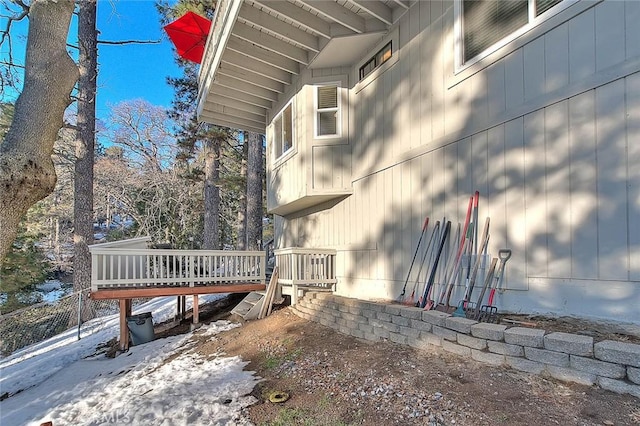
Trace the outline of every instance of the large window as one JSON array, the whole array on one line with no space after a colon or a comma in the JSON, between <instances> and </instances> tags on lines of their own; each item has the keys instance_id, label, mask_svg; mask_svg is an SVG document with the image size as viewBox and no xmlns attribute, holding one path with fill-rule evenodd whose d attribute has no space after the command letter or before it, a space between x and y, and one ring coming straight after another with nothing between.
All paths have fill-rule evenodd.
<instances>
[{"instance_id":1,"label":"large window","mask_svg":"<svg viewBox=\"0 0 640 426\"><path fill-rule=\"evenodd\" d=\"M293 121L293 104L289 103L273 121L273 153L274 159L277 159L285 154L293 148L293 143L294 137L293 132L294 128Z\"/></svg>"},{"instance_id":2,"label":"large window","mask_svg":"<svg viewBox=\"0 0 640 426\"><path fill-rule=\"evenodd\" d=\"M466 63L476 57L521 28L532 23L537 18L564 0L458 0L461 4L462 40L462 64Z\"/></svg>"},{"instance_id":3,"label":"large window","mask_svg":"<svg viewBox=\"0 0 640 426\"><path fill-rule=\"evenodd\" d=\"M323 137L340 136L340 111L339 88L337 84L328 84L330 85L316 86L315 95L315 137Z\"/></svg>"}]
</instances>

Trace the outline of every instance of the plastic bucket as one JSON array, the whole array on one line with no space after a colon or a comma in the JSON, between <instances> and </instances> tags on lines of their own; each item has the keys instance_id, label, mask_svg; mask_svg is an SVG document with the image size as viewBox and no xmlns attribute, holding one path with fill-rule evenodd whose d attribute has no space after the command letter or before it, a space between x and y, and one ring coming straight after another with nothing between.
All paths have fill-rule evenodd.
<instances>
[{"instance_id":1,"label":"plastic bucket","mask_svg":"<svg viewBox=\"0 0 640 426\"><path fill-rule=\"evenodd\" d=\"M134 345L140 345L151 341L155 338L152 315L150 311L136 315L126 317L127 325L130 332L132 343Z\"/></svg>"}]
</instances>

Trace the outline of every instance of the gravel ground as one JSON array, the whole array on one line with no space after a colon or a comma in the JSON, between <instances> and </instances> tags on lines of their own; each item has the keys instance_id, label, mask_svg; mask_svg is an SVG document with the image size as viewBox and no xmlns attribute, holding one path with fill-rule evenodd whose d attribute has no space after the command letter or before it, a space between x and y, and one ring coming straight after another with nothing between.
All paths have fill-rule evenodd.
<instances>
[{"instance_id":1,"label":"gravel ground","mask_svg":"<svg viewBox=\"0 0 640 426\"><path fill-rule=\"evenodd\" d=\"M319 324L301 319L285 307L264 320L245 322L243 326L198 343L198 350L205 355L219 354L238 355L250 362L248 369L255 371L264 379L252 393L260 402L248 409L246 415L257 425L514 425L640 425L640 400L629 395L619 395L597 388L564 383L515 371L507 368L489 366L461 358L437 348L420 350L387 342L373 343L343 335ZM287 400L280 403L269 402L270 397L275 395Z\"/></svg>"}]
</instances>

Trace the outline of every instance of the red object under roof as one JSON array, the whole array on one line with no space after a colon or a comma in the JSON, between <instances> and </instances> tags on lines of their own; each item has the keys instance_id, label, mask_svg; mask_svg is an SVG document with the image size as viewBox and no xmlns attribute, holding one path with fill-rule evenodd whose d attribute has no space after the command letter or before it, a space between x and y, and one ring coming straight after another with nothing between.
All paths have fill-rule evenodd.
<instances>
[{"instance_id":1,"label":"red object under roof","mask_svg":"<svg viewBox=\"0 0 640 426\"><path fill-rule=\"evenodd\" d=\"M211 25L211 21L193 12L188 12L180 18L163 27L165 31L175 46L179 55L185 59L198 63L201 63L207 39Z\"/></svg>"}]
</instances>

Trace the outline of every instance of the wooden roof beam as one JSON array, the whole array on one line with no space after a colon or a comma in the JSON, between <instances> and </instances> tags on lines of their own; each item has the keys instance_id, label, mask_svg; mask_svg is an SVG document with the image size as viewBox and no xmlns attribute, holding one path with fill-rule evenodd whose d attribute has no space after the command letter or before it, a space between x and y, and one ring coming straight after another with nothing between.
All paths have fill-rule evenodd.
<instances>
[{"instance_id":1,"label":"wooden roof beam","mask_svg":"<svg viewBox=\"0 0 640 426\"><path fill-rule=\"evenodd\" d=\"M245 111L233 108L226 105L214 103L206 103L203 110L210 113L215 113L234 116L237 117L257 122L262 124L266 122L266 115L263 109L263 114L255 114Z\"/></svg>"},{"instance_id":2,"label":"wooden roof beam","mask_svg":"<svg viewBox=\"0 0 640 426\"><path fill-rule=\"evenodd\" d=\"M347 0L351 3L366 11L367 13L381 21L387 25L393 25L393 13L391 9L383 3L379 1L367 0Z\"/></svg>"},{"instance_id":3,"label":"wooden roof beam","mask_svg":"<svg viewBox=\"0 0 640 426\"><path fill-rule=\"evenodd\" d=\"M218 69L219 74L230 76L247 82L279 93L284 93L284 89L285 85L282 83L249 70L235 65L223 62Z\"/></svg>"},{"instance_id":4,"label":"wooden roof beam","mask_svg":"<svg viewBox=\"0 0 640 426\"><path fill-rule=\"evenodd\" d=\"M257 62L249 58L245 55L231 50L226 50L222 58L222 62L234 65L246 69L255 73L285 84L291 84L291 74L278 68L265 64Z\"/></svg>"},{"instance_id":5,"label":"wooden roof beam","mask_svg":"<svg viewBox=\"0 0 640 426\"><path fill-rule=\"evenodd\" d=\"M208 111L206 113L203 111L202 115L216 124L234 129L248 130L257 133L264 134L265 132L266 124L255 122L255 121L231 115L222 114Z\"/></svg>"},{"instance_id":6,"label":"wooden roof beam","mask_svg":"<svg viewBox=\"0 0 640 426\"><path fill-rule=\"evenodd\" d=\"M267 109L270 109L272 106L272 102L265 99L242 92L236 89L218 85L214 83L213 87L209 96L212 96L212 100L218 95L236 99L249 104Z\"/></svg>"},{"instance_id":7,"label":"wooden roof beam","mask_svg":"<svg viewBox=\"0 0 640 426\"><path fill-rule=\"evenodd\" d=\"M239 79L225 75L219 73L214 80L215 83L221 86L226 87L271 101L276 101L279 95L275 92Z\"/></svg>"},{"instance_id":8,"label":"wooden roof beam","mask_svg":"<svg viewBox=\"0 0 640 426\"><path fill-rule=\"evenodd\" d=\"M227 49L232 50L242 55L244 55L292 74L299 74L300 70L299 63L290 59L274 53L251 43L232 35L227 44Z\"/></svg>"},{"instance_id":9,"label":"wooden roof beam","mask_svg":"<svg viewBox=\"0 0 640 426\"><path fill-rule=\"evenodd\" d=\"M308 64L308 55L307 51L275 37L267 33L238 22L235 25L233 31L233 35L268 50L276 53L290 59L306 65Z\"/></svg>"},{"instance_id":10,"label":"wooden roof beam","mask_svg":"<svg viewBox=\"0 0 640 426\"><path fill-rule=\"evenodd\" d=\"M364 33L366 30L366 26L364 18L333 1L319 0L296 0L331 20L336 22L345 27L357 33Z\"/></svg>"},{"instance_id":11,"label":"wooden roof beam","mask_svg":"<svg viewBox=\"0 0 640 426\"><path fill-rule=\"evenodd\" d=\"M299 7L295 7L295 5L286 1L278 0L261 0L257 1L253 0L255 4L267 9L293 21L294 23L328 39L331 39L331 31L330 24L319 17Z\"/></svg>"},{"instance_id":12,"label":"wooden roof beam","mask_svg":"<svg viewBox=\"0 0 640 426\"><path fill-rule=\"evenodd\" d=\"M239 20L265 29L274 33L290 42L295 43L309 50L317 53L319 49L318 37L312 34L291 25L255 7L243 4L240 10Z\"/></svg>"},{"instance_id":13,"label":"wooden roof beam","mask_svg":"<svg viewBox=\"0 0 640 426\"><path fill-rule=\"evenodd\" d=\"M266 114L266 108L261 107L246 103L237 99L232 98L215 94L209 101L205 102L204 107L212 110L212 105L218 105L231 108L238 110L249 112L249 113L261 115L262 114Z\"/></svg>"},{"instance_id":14,"label":"wooden roof beam","mask_svg":"<svg viewBox=\"0 0 640 426\"><path fill-rule=\"evenodd\" d=\"M409 0L393 0L394 2L403 8L408 10L410 8L410 4Z\"/></svg>"}]
</instances>

